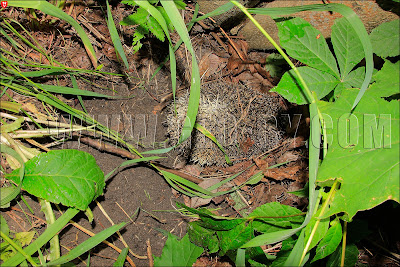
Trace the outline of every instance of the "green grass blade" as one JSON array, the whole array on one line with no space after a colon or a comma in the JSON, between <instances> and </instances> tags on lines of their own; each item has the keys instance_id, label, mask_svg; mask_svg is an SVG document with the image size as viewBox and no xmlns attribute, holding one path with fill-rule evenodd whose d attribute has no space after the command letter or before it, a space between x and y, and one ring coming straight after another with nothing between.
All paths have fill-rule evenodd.
<instances>
[{"instance_id":1,"label":"green grass blade","mask_svg":"<svg viewBox=\"0 0 400 267\"><path fill-rule=\"evenodd\" d=\"M190 137L192 131L196 120L200 98L200 75L195 53L191 43L191 41L184 22L180 14L173 1L162 0L161 3L166 11L172 22L176 30L182 39L192 56L191 86L188 106L188 110L179 141L181 143Z\"/></svg>"},{"instance_id":2,"label":"green grass blade","mask_svg":"<svg viewBox=\"0 0 400 267\"><path fill-rule=\"evenodd\" d=\"M190 32L190 31L193 26L195 22L195 20L198 14L199 9L199 5L196 3L195 9L192 20L189 23L187 27L187 31ZM169 57L166 57L160 65L154 72L151 77L150 80L152 80L156 75L164 66L168 60ZM180 46L183 42L184 41L180 38L178 42L175 44L174 48L174 52L176 52L179 48Z\"/></svg>"},{"instance_id":3,"label":"green grass blade","mask_svg":"<svg viewBox=\"0 0 400 267\"><path fill-rule=\"evenodd\" d=\"M230 2L227 3L210 12L206 14L195 19L194 22L200 21L212 16L215 16L226 13L228 11L234 7L234 4Z\"/></svg>"},{"instance_id":4,"label":"green grass blade","mask_svg":"<svg viewBox=\"0 0 400 267\"><path fill-rule=\"evenodd\" d=\"M108 1L106 1L107 11L107 18L106 20L108 28L110 33L111 39L114 45L114 47L116 51L121 58L124 63L126 68L129 69L129 65L119 36L112 16L111 11Z\"/></svg>"},{"instance_id":5,"label":"green grass blade","mask_svg":"<svg viewBox=\"0 0 400 267\"><path fill-rule=\"evenodd\" d=\"M76 95L83 96L91 97L108 98L114 99L119 97L110 96L90 91L78 89L77 88L61 86L42 84L40 84L40 88L48 92L60 94Z\"/></svg>"},{"instance_id":6,"label":"green grass blade","mask_svg":"<svg viewBox=\"0 0 400 267\"><path fill-rule=\"evenodd\" d=\"M58 69L43 69L45 70L35 71L20 72L21 76L28 77L28 78L37 77L42 77L48 75L59 75L68 74L68 72L64 70Z\"/></svg>"},{"instance_id":7,"label":"green grass blade","mask_svg":"<svg viewBox=\"0 0 400 267\"><path fill-rule=\"evenodd\" d=\"M357 34L362 44L365 56L366 66L366 73L365 78L361 87L360 91L357 96L353 103L352 110L355 108L365 92L370 82L372 77L373 67L373 58L372 47L370 39L366 30L362 22L355 12L351 8L341 4L316 4L314 5L308 5L295 7L279 8L249 8L248 11L254 14L260 14L269 15L275 17L292 14L297 12L304 11L331 11L340 13L349 23L353 28Z\"/></svg>"},{"instance_id":8,"label":"green grass blade","mask_svg":"<svg viewBox=\"0 0 400 267\"><path fill-rule=\"evenodd\" d=\"M91 60L94 67L97 68L97 60L94 49L88 37L82 27L70 16L58 8L46 1L19 1L11 0L7 2L9 6L38 9L46 14L53 16L66 21L72 25L75 29L80 37Z\"/></svg>"},{"instance_id":9,"label":"green grass blade","mask_svg":"<svg viewBox=\"0 0 400 267\"><path fill-rule=\"evenodd\" d=\"M24 249L24 251L27 255L31 255L39 250L43 246L55 235L77 214L79 213L79 210L73 208L69 208L63 215L59 217L55 223L51 225L31 244ZM18 253L1 265L3 266L16 266L25 260L25 257L20 253Z\"/></svg>"},{"instance_id":10,"label":"green grass blade","mask_svg":"<svg viewBox=\"0 0 400 267\"><path fill-rule=\"evenodd\" d=\"M246 263L245 258L245 254L246 250L244 249L239 248L237 251L236 259L235 261L235 265L238 266L242 267L246 266L245 261Z\"/></svg>"},{"instance_id":11,"label":"green grass blade","mask_svg":"<svg viewBox=\"0 0 400 267\"><path fill-rule=\"evenodd\" d=\"M170 180L175 181L185 186L195 190L206 196L211 197L215 196L217 195L213 193L205 189L204 189L196 184L185 179L179 176L169 172L168 171L160 170L160 171L164 176L169 178ZM193 190L189 190L187 191L192 191L193 194L194 192Z\"/></svg>"},{"instance_id":12,"label":"green grass blade","mask_svg":"<svg viewBox=\"0 0 400 267\"><path fill-rule=\"evenodd\" d=\"M113 267L123 267L128 253L129 251L129 247L127 247L123 249L122 250L116 261L114 262Z\"/></svg>"},{"instance_id":13,"label":"green grass blade","mask_svg":"<svg viewBox=\"0 0 400 267\"><path fill-rule=\"evenodd\" d=\"M96 246L119 230L127 224L125 223L126 222L115 225L114 225L104 230L92 237L83 242L73 249L67 254L54 261L50 262L49 261L49 265L60 265L69 262L83 254Z\"/></svg>"},{"instance_id":14,"label":"green grass blade","mask_svg":"<svg viewBox=\"0 0 400 267\"><path fill-rule=\"evenodd\" d=\"M14 49L19 50L23 50L23 46L21 45L12 38L6 33L2 27L0 29L0 33L5 37L14 48Z\"/></svg>"},{"instance_id":15,"label":"green grass blade","mask_svg":"<svg viewBox=\"0 0 400 267\"><path fill-rule=\"evenodd\" d=\"M309 257L309 254L307 254L308 256L306 256L302 262L303 263L300 262L302 254L303 249L305 244L305 238L304 229L300 234L300 235L297 241L288 257L285 262L283 266L303 266L308 259Z\"/></svg>"},{"instance_id":16,"label":"green grass blade","mask_svg":"<svg viewBox=\"0 0 400 267\"><path fill-rule=\"evenodd\" d=\"M227 164L231 165L232 163L230 160L223 147L217 140L214 135L205 128L202 126L196 123L195 123L194 127L202 133L208 138L214 142L220 149L224 154L225 158Z\"/></svg>"},{"instance_id":17,"label":"green grass blade","mask_svg":"<svg viewBox=\"0 0 400 267\"><path fill-rule=\"evenodd\" d=\"M38 266L33 260L30 255L28 255L25 253L20 245L16 243L4 233L1 230L1 238L5 240L4 241L11 245L15 250L22 254L25 258L26 259L30 262L32 266Z\"/></svg>"},{"instance_id":18,"label":"green grass blade","mask_svg":"<svg viewBox=\"0 0 400 267\"><path fill-rule=\"evenodd\" d=\"M43 48L30 33L26 28L17 21L12 19L10 20L3 20L5 26L12 32L21 40L26 44L36 51L40 53L46 57L50 62L51 60L44 49ZM28 39L26 39L24 35L23 35L10 24L9 21L10 21L16 24L20 27L21 27L22 31L26 33L26 35L30 37L35 43L36 44L31 43Z\"/></svg>"},{"instance_id":19,"label":"green grass blade","mask_svg":"<svg viewBox=\"0 0 400 267\"><path fill-rule=\"evenodd\" d=\"M70 75L71 80L73 87L75 90L79 89L78 86L78 84L74 75ZM84 112L87 113L87 110L86 109L81 95L77 95L79 101ZM72 124L72 120L71 118L71 122Z\"/></svg>"},{"instance_id":20,"label":"green grass blade","mask_svg":"<svg viewBox=\"0 0 400 267\"><path fill-rule=\"evenodd\" d=\"M146 157L137 159L129 160L128 160L124 162L119 166L117 167L106 175L104 179L106 180L110 177L119 169L125 167L129 165L135 164L140 162L156 160L162 158L160 157L155 156L153 157Z\"/></svg>"}]
</instances>

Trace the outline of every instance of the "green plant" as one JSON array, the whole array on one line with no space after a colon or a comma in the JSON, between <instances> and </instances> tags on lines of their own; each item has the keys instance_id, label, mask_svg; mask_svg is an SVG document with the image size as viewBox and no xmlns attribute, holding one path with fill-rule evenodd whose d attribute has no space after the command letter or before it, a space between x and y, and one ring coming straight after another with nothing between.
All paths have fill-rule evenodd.
<instances>
[{"instance_id":1,"label":"green plant","mask_svg":"<svg viewBox=\"0 0 400 267\"><path fill-rule=\"evenodd\" d=\"M33 266L46 264L49 259L51 264L58 265L66 263L88 251L121 229L126 223L118 224L93 236L60 258L60 248L57 233L68 224L79 211L85 211L90 221L91 212L88 206L96 197L102 194L106 179L112 174L104 175L90 154L74 150L60 150L43 153L36 149L26 147L19 139L49 136L57 141L58 134L84 130L92 131L96 128L112 139L123 141L116 133L93 120L86 112L81 97L110 97L101 94L79 89L77 83L77 78L81 78L85 81L84 74L103 75L107 73L97 71L69 68L54 60L18 21L2 18L0 25L1 38L12 49L0 48L2 53L0 70L2 91L1 107L5 112L1 112L1 153L14 171L5 177L17 186L1 187L1 208L9 207L11 201L16 200L22 189L38 198L46 217L48 227L46 231L35 239L33 237L34 232L22 233L13 233L8 230L7 223L2 219L1 238L1 259L5 266L14 266L28 262ZM76 27L84 42L87 37L76 21L48 2L42 1L11 1L10 6L17 6L29 8L36 8L44 12L66 20ZM30 97L43 104L49 119L43 119L44 115L35 109L27 110L7 93L10 89L24 97ZM43 77L49 75L56 77L66 75L70 77L73 87L58 86L41 83ZM70 123L61 123L57 120L58 114L52 112L54 108L65 112L90 127L84 127ZM80 100L84 111L77 110L58 98L55 94L67 94L74 95ZM29 60L24 53L29 48L48 60L48 65ZM70 208L56 220L51 203L60 203ZM122 166L141 161L156 159L157 156L125 162ZM38 128L33 130L24 130L25 122ZM50 252L46 251L46 245L49 241ZM93 62L97 64L95 58L91 57ZM9 101L5 101L3 97L8 97ZM88 42L86 49L92 45ZM26 201L22 195L21 200ZM38 252L36 256L31 256Z\"/></svg>"},{"instance_id":2,"label":"green plant","mask_svg":"<svg viewBox=\"0 0 400 267\"><path fill-rule=\"evenodd\" d=\"M65 13L59 8L53 5L46 1L22 1L10 0L7 5L12 6L26 8L35 9L39 10L46 14L56 17L66 21L72 25L76 30L81 39L90 58L94 67L97 68L97 59L95 54L94 49L88 37L81 26L70 16Z\"/></svg>"},{"instance_id":3,"label":"green plant","mask_svg":"<svg viewBox=\"0 0 400 267\"><path fill-rule=\"evenodd\" d=\"M126 17L119 23L122 25L137 25L137 26L133 35L132 46L135 54L142 46L142 39L151 32L153 35L161 41L164 42L166 38L166 34L163 30L163 28L160 24L155 17L149 15L149 13L145 7L139 6L132 15ZM160 5L160 0L151 0L147 2L153 6L162 16L166 23L167 27L169 31L173 31L174 27L170 17L168 15L164 7ZM186 5L182 0L175 0L173 1L178 9L185 9ZM130 0L126 0L121 3L135 6L138 4L137 1Z\"/></svg>"},{"instance_id":4,"label":"green plant","mask_svg":"<svg viewBox=\"0 0 400 267\"><path fill-rule=\"evenodd\" d=\"M277 22L281 44L288 54L308 66L296 68L283 51L276 45L278 50L291 66L293 70L285 73L278 85L274 90L290 101L297 104L310 104L311 131L309 151L310 162L309 197L310 203L305 218L301 217L296 222L291 215L301 216L299 212L279 214L276 212L286 210L285 206L270 208L275 203L269 203L258 208L257 215L243 218L227 218L216 216L204 209L195 210L182 205L187 210L199 216L199 221L190 223L189 236L192 242L220 255L228 255L239 265L260 263L275 266L302 266L308 261L314 262L329 256L328 263L334 265L354 264L358 253L355 244L346 244L347 232L347 225L358 211L370 209L387 200L399 201L399 108L398 104L399 72L400 62L386 59L382 68L373 72L372 57L372 46L377 55L385 58L389 56L398 56L398 21L383 24L368 36L360 20L346 7L339 5L314 5L281 9L246 9L232 0L253 21L270 41L275 43L248 12L273 15ZM337 20L332 28L332 43L335 56L330 51L324 38L307 22L297 18L280 19L278 15L285 15L304 10L328 10L341 12L346 18ZM275 259L258 250L259 246L283 241L282 248ZM382 49L382 43L395 43L387 49ZM356 68L365 56L366 67L361 66ZM232 6L227 3L222 9L227 10ZM319 146L322 134L323 146ZM286 217L286 221L282 224L281 219ZM322 158L318 156L323 149Z\"/></svg>"}]
</instances>

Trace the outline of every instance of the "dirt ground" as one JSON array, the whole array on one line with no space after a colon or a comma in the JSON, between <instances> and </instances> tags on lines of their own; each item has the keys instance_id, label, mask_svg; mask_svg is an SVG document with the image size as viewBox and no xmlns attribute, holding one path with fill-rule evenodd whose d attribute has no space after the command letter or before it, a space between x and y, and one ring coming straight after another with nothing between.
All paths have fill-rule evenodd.
<instances>
[{"instance_id":1,"label":"dirt ground","mask_svg":"<svg viewBox=\"0 0 400 267\"><path fill-rule=\"evenodd\" d=\"M125 77L87 77L94 84L78 81L79 88L110 95L125 96L123 100L85 99L84 103L88 112L102 123L119 132L131 142L135 144L135 129L130 132L131 123L137 128L148 123L156 128L148 127L148 133L154 134L151 139L141 142L135 147L140 151L166 146L165 107L171 100L163 101L171 92L171 84L168 64L151 80L150 78L159 64L168 54L167 46L154 38L145 39L143 49L133 56L130 46L132 39L132 27L122 27L122 40L131 68ZM144 163L122 169L107 181L104 195L96 199L115 224L130 220L127 216L133 216L132 221L120 232L131 250L139 257L129 254L137 266L148 266L148 248L156 256L160 256L166 239L161 230L167 231L180 237L185 236L187 219L174 210L176 200L190 205L190 199L175 192L158 172ZM204 79L210 81L219 77L228 82L243 83L257 91L265 93L278 81L262 71L257 64L261 58L265 58L266 53L247 51L246 42L239 39L229 40L221 33L211 34L205 25L195 25L192 39L200 64L201 71L212 68L211 74L205 74ZM271 152L271 156L262 162L256 162L259 169L283 160L292 161L283 169L277 169L255 186L243 188L242 193L249 204L247 208L251 210L267 202L276 201L301 208L305 206L306 202L286 192L302 188L307 179L307 156L304 140L308 133L306 114L299 122L300 128L284 123L280 126L284 133L283 145ZM2 15L14 18L30 29L31 33L54 58L68 66L80 68L92 68L89 58L73 30L67 23L59 21L52 26L48 27L49 18L39 14L37 21L20 10L14 10L12 14L2 10ZM105 7L96 2L87 1L86 4L75 0L75 5L71 10L71 16L79 20L83 16L93 28L97 29L104 37L104 42L91 32L99 63L104 65L102 71L113 73L124 73L122 65L117 60L106 25L103 11ZM91 153L105 174L110 172L127 159L123 157L99 150L81 142L77 137L65 142L57 148L79 149ZM94 222L90 224L83 214L74 220L90 231L97 233L112 225L94 201L90 206L93 210ZM108 246L101 244L91 251L90 266L111 266L119 254ZM60 233L61 244L65 253L89 237L71 225ZM183 91L188 88L188 81L190 76L186 50L182 48L177 51L178 69L178 90ZM230 174L236 172L248 164L249 159L230 168L204 168L190 173L190 168L182 169L191 175ZM212 207L219 206L222 215L230 215L241 214L230 197L226 197L208 205ZM5 213L12 230L19 231L28 227L19 210L10 210ZM159 163L170 168L181 166L182 159L173 151L163 155ZM132 12L132 8L112 2L113 6L112 12L116 24ZM282 101L281 105L285 113L292 115L305 112ZM37 215L39 225L43 217L39 204L33 200L29 200ZM82 267L88 260L86 253L82 258L74 260L75 264ZM81 108L76 98L63 98L76 108ZM72 86L67 77L57 81L64 86ZM124 247L122 242L116 238L109 240L120 248ZM243 65L236 63L242 55L249 64ZM190 20L191 12L185 11L185 21ZM251 173L247 173L241 179L247 179ZM141 211L133 217L138 207ZM40 233L46 227L37 228ZM65 11L69 11L70 6L66 6ZM173 36L175 42L178 36ZM209 261L208 265L216 263ZM56 81L47 81L51 84Z\"/></svg>"}]
</instances>

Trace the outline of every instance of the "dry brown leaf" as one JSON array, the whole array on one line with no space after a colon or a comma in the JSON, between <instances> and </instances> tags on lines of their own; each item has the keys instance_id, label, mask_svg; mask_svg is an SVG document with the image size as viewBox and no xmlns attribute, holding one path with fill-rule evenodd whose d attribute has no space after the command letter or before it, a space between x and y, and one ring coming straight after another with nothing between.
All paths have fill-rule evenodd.
<instances>
[{"instance_id":1,"label":"dry brown leaf","mask_svg":"<svg viewBox=\"0 0 400 267\"><path fill-rule=\"evenodd\" d=\"M196 197L192 197L191 200L190 207L195 208L209 204L211 202L212 198L204 199L205 198ZM207 179L206 179L202 182L198 184L201 188L205 189L218 183L219 181L220 183L220 179L213 178L209 178ZM217 192L217 189L212 191L213 193Z\"/></svg>"},{"instance_id":2,"label":"dry brown leaf","mask_svg":"<svg viewBox=\"0 0 400 267\"><path fill-rule=\"evenodd\" d=\"M216 55L212 53L211 53L204 55L199 64L200 73L200 76L207 78L223 69L226 65L226 60L222 59Z\"/></svg>"},{"instance_id":3,"label":"dry brown leaf","mask_svg":"<svg viewBox=\"0 0 400 267\"><path fill-rule=\"evenodd\" d=\"M47 58L40 54L39 54L32 52L27 55L31 58L31 59L35 61L46 65L50 65L50 63L47 59Z\"/></svg>"},{"instance_id":4,"label":"dry brown leaf","mask_svg":"<svg viewBox=\"0 0 400 267\"><path fill-rule=\"evenodd\" d=\"M277 163L291 162L295 161L299 158L299 154L292 151L287 151L277 159Z\"/></svg>"},{"instance_id":5,"label":"dry brown leaf","mask_svg":"<svg viewBox=\"0 0 400 267\"><path fill-rule=\"evenodd\" d=\"M241 150L245 153L247 153L250 148L254 145L254 141L249 137L247 137L247 139L239 144Z\"/></svg>"},{"instance_id":6,"label":"dry brown leaf","mask_svg":"<svg viewBox=\"0 0 400 267\"><path fill-rule=\"evenodd\" d=\"M276 180L282 180L286 179L297 180L300 178L296 176L296 173L302 168L299 166L292 166L292 167L268 169L264 171L264 175L267 177L272 178Z\"/></svg>"},{"instance_id":7,"label":"dry brown leaf","mask_svg":"<svg viewBox=\"0 0 400 267\"><path fill-rule=\"evenodd\" d=\"M22 105L22 109L26 110L25 111L33 113L36 117L37 119L44 120L49 120L50 118L44 114L39 112L34 104L30 102L27 102Z\"/></svg>"}]
</instances>

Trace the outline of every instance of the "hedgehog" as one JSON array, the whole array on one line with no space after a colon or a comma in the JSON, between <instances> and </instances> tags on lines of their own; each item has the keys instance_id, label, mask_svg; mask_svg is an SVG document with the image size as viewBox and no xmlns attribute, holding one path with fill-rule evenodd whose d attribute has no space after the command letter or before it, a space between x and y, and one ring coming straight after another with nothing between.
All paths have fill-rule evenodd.
<instances>
[{"instance_id":1,"label":"hedgehog","mask_svg":"<svg viewBox=\"0 0 400 267\"><path fill-rule=\"evenodd\" d=\"M276 118L280 110L278 97L269 93L262 94L242 84L225 83L220 81L213 81L202 85L198 112L196 122L211 132L223 147L225 152L230 159L235 162L256 156L275 147L283 139L283 133L278 129ZM221 166L226 165L224 154L218 146L210 139L196 129L194 129L191 136L176 148L179 154L192 163L204 166ZM189 97L189 91L175 99L175 104L170 104L167 108L167 118L166 122L169 141L171 145L177 144L186 115Z\"/></svg>"}]
</instances>

